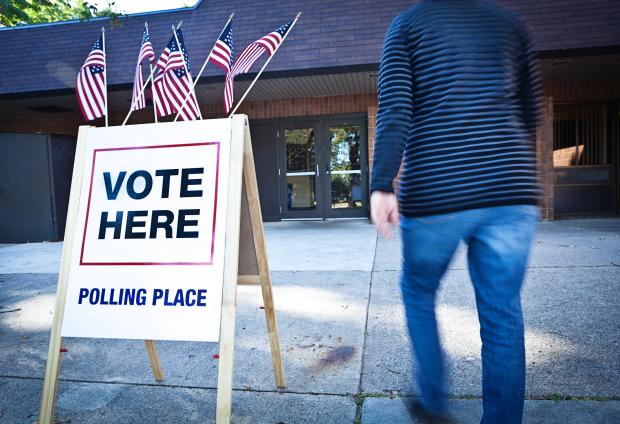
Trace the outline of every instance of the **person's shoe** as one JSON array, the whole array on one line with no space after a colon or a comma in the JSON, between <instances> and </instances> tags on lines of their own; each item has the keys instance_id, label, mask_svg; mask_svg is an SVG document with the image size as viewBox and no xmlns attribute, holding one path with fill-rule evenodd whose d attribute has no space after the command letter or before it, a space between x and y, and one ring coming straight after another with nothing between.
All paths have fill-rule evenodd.
<instances>
[{"instance_id":1,"label":"person's shoe","mask_svg":"<svg viewBox=\"0 0 620 424\"><path fill-rule=\"evenodd\" d=\"M456 420L448 414L438 414L425 410L421 404L415 398L403 398L403 401L408 412L414 423L427 424L457 424Z\"/></svg>"}]
</instances>

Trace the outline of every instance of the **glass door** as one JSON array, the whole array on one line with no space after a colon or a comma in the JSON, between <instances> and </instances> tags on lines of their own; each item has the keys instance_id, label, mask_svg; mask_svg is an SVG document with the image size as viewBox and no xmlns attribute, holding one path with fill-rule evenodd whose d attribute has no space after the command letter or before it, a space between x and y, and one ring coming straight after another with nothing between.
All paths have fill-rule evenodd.
<instances>
[{"instance_id":1,"label":"glass door","mask_svg":"<svg viewBox=\"0 0 620 424\"><path fill-rule=\"evenodd\" d=\"M343 218L368 217L368 202L366 124L363 118L331 119L304 121L281 121L278 126L280 193L281 216L285 219L314 218Z\"/></svg>"},{"instance_id":2,"label":"glass door","mask_svg":"<svg viewBox=\"0 0 620 424\"><path fill-rule=\"evenodd\" d=\"M327 120L323 122L324 145L323 150L325 169L324 195L327 200L326 205L325 216L334 218L355 217L364 217L368 216L367 164L365 140L365 124L363 119L352 119L348 120Z\"/></svg>"},{"instance_id":3,"label":"glass door","mask_svg":"<svg viewBox=\"0 0 620 424\"><path fill-rule=\"evenodd\" d=\"M278 132L280 148L283 152L284 162L280 168L280 177L283 182L282 186L284 190L281 194L283 200L282 211L282 218L321 218L323 214L323 192L319 188L321 184L321 172L319 153L317 148L318 122L304 122L300 123L283 124L279 127Z\"/></svg>"}]
</instances>

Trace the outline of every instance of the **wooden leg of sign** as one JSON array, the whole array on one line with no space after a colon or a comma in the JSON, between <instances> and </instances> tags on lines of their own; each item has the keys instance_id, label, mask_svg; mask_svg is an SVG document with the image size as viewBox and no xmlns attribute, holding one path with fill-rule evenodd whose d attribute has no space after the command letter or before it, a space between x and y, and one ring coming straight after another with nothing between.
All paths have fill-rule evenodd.
<instances>
[{"instance_id":1,"label":"wooden leg of sign","mask_svg":"<svg viewBox=\"0 0 620 424\"><path fill-rule=\"evenodd\" d=\"M234 142L240 139L243 135L247 122L245 116L237 116L232 118L232 140L230 156L229 187L226 228L226 245L224 257L224 272L220 336L220 351L218 371L218 381L216 419L216 424L225 424L230 423L232 404L232 390L236 310L237 281L238 271L241 201L243 153L244 143Z\"/></svg>"},{"instance_id":2,"label":"wooden leg of sign","mask_svg":"<svg viewBox=\"0 0 620 424\"><path fill-rule=\"evenodd\" d=\"M82 175L84 160L87 127L81 127L79 132L74 163L70 195L63 248L54 313L52 323L41 403L39 419L39 424L49 424L53 421L60 367L61 354L60 350L62 345L61 331L67 293L68 280L72 250L74 246L74 230L76 226L79 198L82 184Z\"/></svg>"},{"instance_id":3,"label":"wooden leg of sign","mask_svg":"<svg viewBox=\"0 0 620 424\"><path fill-rule=\"evenodd\" d=\"M278 388L286 387L280 347L279 335L277 325L271 282L270 278L260 203L258 188L249 128L246 126L245 135L244 162L243 166L244 170L244 179L254 243L266 318L276 384Z\"/></svg>"},{"instance_id":4,"label":"wooden leg of sign","mask_svg":"<svg viewBox=\"0 0 620 424\"><path fill-rule=\"evenodd\" d=\"M272 362L274 370L276 386L283 389L286 385L280 347L279 335L277 325L270 278L268 274L261 274L261 287L268 330L272 358Z\"/></svg>"},{"instance_id":5,"label":"wooden leg of sign","mask_svg":"<svg viewBox=\"0 0 620 424\"><path fill-rule=\"evenodd\" d=\"M144 340L145 345L149 358L151 366L152 372L156 381L160 382L164 380L164 374L157 351L155 345L155 341L151 340Z\"/></svg>"},{"instance_id":6,"label":"wooden leg of sign","mask_svg":"<svg viewBox=\"0 0 620 424\"><path fill-rule=\"evenodd\" d=\"M54 393L58 393L59 378L61 370L62 362L62 350L65 346L65 341L63 337L61 337L61 341L60 344L61 348L60 353L57 364L56 377L56 378L54 389ZM53 400L52 409L52 411L55 411L56 407L57 396L55 396Z\"/></svg>"}]
</instances>

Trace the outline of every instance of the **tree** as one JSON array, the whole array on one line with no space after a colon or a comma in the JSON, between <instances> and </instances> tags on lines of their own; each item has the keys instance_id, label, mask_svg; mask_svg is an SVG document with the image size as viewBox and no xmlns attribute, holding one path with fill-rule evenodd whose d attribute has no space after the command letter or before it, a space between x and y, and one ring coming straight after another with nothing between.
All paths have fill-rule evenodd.
<instances>
[{"instance_id":1,"label":"tree","mask_svg":"<svg viewBox=\"0 0 620 424\"><path fill-rule=\"evenodd\" d=\"M74 19L87 20L93 17L100 17L105 16L110 17L113 22L116 22L121 15L114 10L114 2L109 2L107 7L99 11L97 7L84 0L0 0L0 26L15 26L25 24L30 24L54 22Z\"/></svg>"}]
</instances>

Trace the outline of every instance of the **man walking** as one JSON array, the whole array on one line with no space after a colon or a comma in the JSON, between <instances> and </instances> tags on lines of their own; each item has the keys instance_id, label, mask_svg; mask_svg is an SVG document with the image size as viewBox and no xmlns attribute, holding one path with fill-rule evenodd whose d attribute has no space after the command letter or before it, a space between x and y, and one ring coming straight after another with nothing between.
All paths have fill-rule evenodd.
<instances>
[{"instance_id":1,"label":"man walking","mask_svg":"<svg viewBox=\"0 0 620 424\"><path fill-rule=\"evenodd\" d=\"M474 287L482 342L483 423L520 423L522 419L525 384L524 331L520 295L528 254L538 219L538 192L535 153L535 133L538 111L539 82L533 50L526 29L514 15L491 3L473 0L422 1L404 12L392 22L387 32L380 66L378 116L371 188L371 208L373 220L382 234L390 237L389 225L400 221L403 249L402 292L408 326L417 364L416 376L420 397L408 403L410 413L429 422L444 422L448 417L443 354L439 341L435 309L435 298L439 283L460 241L467 245L469 273ZM402 163L398 203L394 194L393 182Z\"/></svg>"}]
</instances>

